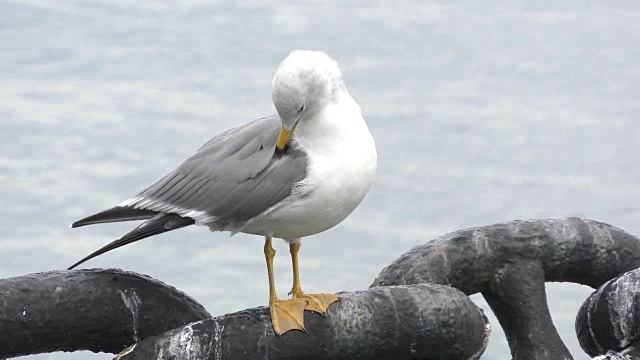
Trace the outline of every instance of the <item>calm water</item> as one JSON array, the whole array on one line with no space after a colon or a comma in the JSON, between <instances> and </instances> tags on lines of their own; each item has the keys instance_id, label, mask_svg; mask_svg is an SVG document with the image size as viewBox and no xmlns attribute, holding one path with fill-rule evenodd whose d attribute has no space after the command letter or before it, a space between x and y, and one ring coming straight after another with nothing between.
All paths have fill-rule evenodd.
<instances>
[{"instance_id":1,"label":"calm water","mask_svg":"<svg viewBox=\"0 0 640 360\"><path fill-rule=\"evenodd\" d=\"M631 1L539 1L526 6L490 1L452 5L445 1L405 1L403 5L345 1L333 7L320 7L316 1L279 2L239 1L235 5L197 1L172 2L107 0L54 2L0 0L0 199L5 213L0 219L0 278L63 268L127 231L132 224L104 225L71 230L68 223L121 202L167 172L217 132L274 111L270 99L270 82L276 67L292 48L323 49L340 62L350 91L363 110L379 149L379 171L374 187L357 211L338 227L303 241L301 260L303 286L307 292L365 289L384 266L413 246L450 231L516 219L579 216L607 222L640 235L640 69L640 3ZM150 275L190 293L214 315L267 304L267 286L261 238L210 232L202 227L162 235L101 256L85 265L89 267L117 267ZM587 359L574 338L574 315L591 289L574 284L551 284L547 290L557 328L577 359ZM279 242L276 268L279 293L284 296L291 286L290 266L285 244ZM484 359L509 359L508 348L496 319L492 319L494 335ZM29 359L110 359L111 355L83 353L34 356ZM483 308L489 309L479 296L473 297Z\"/></svg>"}]
</instances>

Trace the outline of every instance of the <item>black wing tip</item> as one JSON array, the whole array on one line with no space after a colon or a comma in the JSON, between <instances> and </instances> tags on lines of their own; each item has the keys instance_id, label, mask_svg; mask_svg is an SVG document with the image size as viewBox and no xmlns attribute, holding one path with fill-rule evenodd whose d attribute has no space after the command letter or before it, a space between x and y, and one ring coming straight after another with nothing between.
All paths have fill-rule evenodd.
<instances>
[{"instance_id":1,"label":"black wing tip","mask_svg":"<svg viewBox=\"0 0 640 360\"><path fill-rule=\"evenodd\" d=\"M176 214L167 214L159 213L156 217L142 224L120 238L115 240L90 254L85 257L68 268L67 270L71 270L83 263L98 256L110 251L145 238L194 224L196 220L186 217L182 217ZM81 220L71 225L79 224L81 227L84 220Z\"/></svg>"},{"instance_id":2,"label":"black wing tip","mask_svg":"<svg viewBox=\"0 0 640 360\"><path fill-rule=\"evenodd\" d=\"M96 252L93 253L87 256L70 266L67 270L72 270L85 262L101 254L98 253Z\"/></svg>"},{"instance_id":3,"label":"black wing tip","mask_svg":"<svg viewBox=\"0 0 640 360\"><path fill-rule=\"evenodd\" d=\"M94 252L83 258L66 269L68 270L72 270L89 260L90 260L110 250L112 250L108 247L114 243L111 243L106 246Z\"/></svg>"},{"instance_id":4,"label":"black wing tip","mask_svg":"<svg viewBox=\"0 0 640 360\"><path fill-rule=\"evenodd\" d=\"M91 216L74 222L68 227L73 228L77 228L89 225L101 223L99 222L93 221L95 215L93 215Z\"/></svg>"},{"instance_id":5,"label":"black wing tip","mask_svg":"<svg viewBox=\"0 0 640 360\"><path fill-rule=\"evenodd\" d=\"M76 228L81 227L85 225L86 225L88 224L83 224L82 220L78 221L77 221L69 225L71 226L68 227L72 228Z\"/></svg>"},{"instance_id":6,"label":"black wing tip","mask_svg":"<svg viewBox=\"0 0 640 360\"><path fill-rule=\"evenodd\" d=\"M159 212L152 210L121 206L115 206L115 207L105 210L82 219L72 223L69 228L76 228L96 224L118 222L127 221L146 220L156 216Z\"/></svg>"}]
</instances>

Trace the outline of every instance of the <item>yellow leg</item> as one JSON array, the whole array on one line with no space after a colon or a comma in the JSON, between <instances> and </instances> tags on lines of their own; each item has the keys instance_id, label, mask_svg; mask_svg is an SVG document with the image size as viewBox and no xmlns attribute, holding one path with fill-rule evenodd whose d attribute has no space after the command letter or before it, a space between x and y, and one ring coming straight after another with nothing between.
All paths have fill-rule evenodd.
<instances>
[{"instance_id":1,"label":"yellow leg","mask_svg":"<svg viewBox=\"0 0 640 360\"><path fill-rule=\"evenodd\" d=\"M338 301L339 299L335 294L304 294L301 288L299 277L298 256L300 246L299 242L290 244L290 248L293 270L293 284L291 292L288 294L293 294L293 299L305 299L308 303L304 309L320 313L324 315L331 304Z\"/></svg>"},{"instance_id":2,"label":"yellow leg","mask_svg":"<svg viewBox=\"0 0 640 360\"><path fill-rule=\"evenodd\" d=\"M304 309L308 302L304 299L279 300L276 295L273 268L273 259L276 253L272 246L270 237L267 236L264 247L264 251L267 267L269 282L269 302L273 328L277 335L281 335L290 330L298 330L305 331L303 323L304 321Z\"/></svg>"}]
</instances>

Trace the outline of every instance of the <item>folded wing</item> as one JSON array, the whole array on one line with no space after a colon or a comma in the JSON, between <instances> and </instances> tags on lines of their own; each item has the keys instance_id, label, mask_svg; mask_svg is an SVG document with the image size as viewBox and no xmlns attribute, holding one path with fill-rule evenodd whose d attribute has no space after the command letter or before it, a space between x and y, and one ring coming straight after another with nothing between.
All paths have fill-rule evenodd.
<instances>
[{"instance_id":1,"label":"folded wing","mask_svg":"<svg viewBox=\"0 0 640 360\"><path fill-rule=\"evenodd\" d=\"M220 230L239 230L252 219L290 196L295 185L306 177L308 158L303 151L292 147L284 154L275 154L275 146L281 123L277 114L245 124L217 135L170 173L135 196L115 207L75 222L71 227L76 227L99 223L149 219L147 221L124 236L90 255L73 266L74 267L91 258L129 243L154 235L196 223L210 226Z\"/></svg>"},{"instance_id":2,"label":"folded wing","mask_svg":"<svg viewBox=\"0 0 640 360\"><path fill-rule=\"evenodd\" d=\"M120 207L148 210L176 214L194 219L196 223L211 225L220 229L237 228L290 195L295 183L306 178L307 160L306 154L300 150L290 149L284 156L277 156L274 151L281 123L278 117L274 115L238 127L214 137L195 154L166 176L134 197L122 203Z\"/></svg>"}]
</instances>

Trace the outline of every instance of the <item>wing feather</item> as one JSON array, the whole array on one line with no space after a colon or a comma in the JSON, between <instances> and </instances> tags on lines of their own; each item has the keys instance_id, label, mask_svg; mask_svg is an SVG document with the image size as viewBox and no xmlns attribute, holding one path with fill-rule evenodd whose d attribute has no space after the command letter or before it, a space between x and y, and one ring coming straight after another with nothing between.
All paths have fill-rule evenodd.
<instances>
[{"instance_id":1,"label":"wing feather","mask_svg":"<svg viewBox=\"0 0 640 360\"><path fill-rule=\"evenodd\" d=\"M74 264L67 269L70 270L91 259L107 252L142 239L176 229L191 225L194 223L193 219L180 217L179 215L173 214L165 214L161 213L154 216L154 217L135 228L120 238L95 251Z\"/></svg>"},{"instance_id":2,"label":"wing feather","mask_svg":"<svg viewBox=\"0 0 640 360\"><path fill-rule=\"evenodd\" d=\"M306 177L308 160L304 151L291 147L286 154L276 156L275 146L281 123L276 114L227 131L214 137L174 170L134 197L113 208L96 214L72 224L75 227L98 223L149 219L120 238L89 255L71 267L72 268L98 255L138 240L196 223L211 225L218 229L238 230L253 218L290 196L295 185Z\"/></svg>"},{"instance_id":3,"label":"wing feather","mask_svg":"<svg viewBox=\"0 0 640 360\"><path fill-rule=\"evenodd\" d=\"M199 149L197 153L185 161L173 171L134 197L120 204L141 209L170 213L191 217L198 223L212 225L221 229L240 226L286 198L290 195L295 184L305 178L308 161L306 154L302 150L290 148L285 156L275 156L275 146L281 123L277 116L273 115L230 130L215 137Z\"/></svg>"}]
</instances>

